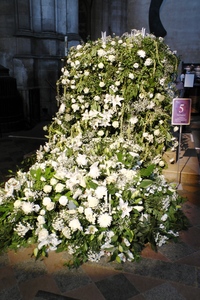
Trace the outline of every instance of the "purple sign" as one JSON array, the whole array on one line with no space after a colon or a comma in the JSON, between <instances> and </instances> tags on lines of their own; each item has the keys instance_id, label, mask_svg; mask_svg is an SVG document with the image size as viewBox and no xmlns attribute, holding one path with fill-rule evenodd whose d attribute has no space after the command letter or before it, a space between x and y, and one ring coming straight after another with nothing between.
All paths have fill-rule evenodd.
<instances>
[{"instance_id":1,"label":"purple sign","mask_svg":"<svg viewBox=\"0 0 200 300\"><path fill-rule=\"evenodd\" d=\"M172 112L172 125L188 125L190 124L191 108L191 99L187 98L175 98L173 99Z\"/></svg>"}]
</instances>

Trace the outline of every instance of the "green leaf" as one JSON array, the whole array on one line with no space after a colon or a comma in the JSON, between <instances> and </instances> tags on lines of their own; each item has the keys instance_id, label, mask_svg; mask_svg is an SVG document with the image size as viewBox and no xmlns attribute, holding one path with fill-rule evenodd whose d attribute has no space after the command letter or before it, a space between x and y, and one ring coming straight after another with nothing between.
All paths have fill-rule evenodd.
<instances>
[{"instance_id":1,"label":"green leaf","mask_svg":"<svg viewBox=\"0 0 200 300\"><path fill-rule=\"evenodd\" d=\"M139 186L141 188L145 188L151 185L153 181L148 179L144 179Z\"/></svg>"}]
</instances>

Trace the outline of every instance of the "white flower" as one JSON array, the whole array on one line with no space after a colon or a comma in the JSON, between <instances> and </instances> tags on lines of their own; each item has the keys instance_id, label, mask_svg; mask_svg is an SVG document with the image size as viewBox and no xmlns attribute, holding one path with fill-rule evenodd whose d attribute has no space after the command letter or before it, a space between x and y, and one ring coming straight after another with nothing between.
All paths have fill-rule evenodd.
<instances>
[{"instance_id":1,"label":"white flower","mask_svg":"<svg viewBox=\"0 0 200 300\"><path fill-rule=\"evenodd\" d=\"M78 111L79 109L79 105L76 103L72 104L71 106L74 112Z\"/></svg>"},{"instance_id":2,"label":"white flower","mask_svg":"<svg viewBox=\"0 0 200 300\"><path fill-rule=\"evenodd\" d=\"M147 58L145 61L144 65L147 66L148 66L152 65L153 61L151 58Z\"/></svg>"},{"instance_id":3,"label":"white flower","mask_svg":"<svg viewBox=\"0 0 200 300\"><path fill-rule=\"evenodd\" d=\"M29 213L33 212L34 208L34 204L31 202L26 202L22 201L22 206L21 207L23 211L25 214L29 214Z\"/></svg>"},{"instance_id":4,"label":"white flower","mask_svg":"<svg viewBox=\"0 0 200 300\"><path fill-rule=\"evenodd\" d=\"M56 188L54 188L56 193L60 193L64 190L65 186L65 185L61 183L57 183L55 187Z\"/></svg>"},{"instance_id":5,"label":"white flower","mask_svg":"<svg viewBox=\"0 0 200 300\"><path fill-rule=\"evenodd\" d=\"M70 228L66 227L65 226L62 230L62 234L68 239L71 239L71 232Z\"/></svg>"},{"instance_id":6,"label":"white flower","mask_svg":"<svg viewBox=\"0 0 200 300\"><path fill-rule=\"evenodd\" d=\"M133 73L129 73L128 77L131 79L134 79L134 74Z\"/></svg>"},{"instance_id":7,"label":"white flower","mask_svg":"<svg viewBox=\"0 0 200 300\"><path fill-rule=\"evenodd\" d=\"M87 71L84 71L84 75L86 76L89 76L90 72L89 74L89 71L85 70Z\"/></svg>"},{"instance_id":8,"label":"white flower","mask_svg":"<svg viewBox=\"0 0 200 300\"><path fill-rule=\"evenodd\" d=\"M144 209L144 207L139 205L134 206L132 207L139 212L143 211Z\"/></svg>"},{"instance_id":9,"label":"white flower","mask_svg":"<svg viewBox=\"0 0 200 300\"><path fill-rule=\"evenodd\" d=\"M86 166L88 161L87 160L87 156L85 154L81 154L79 153L76 160L78 165L81 166Z\"/></svg>"},{"instance_id":10,"label":"white flower","mask_svg":"<svg viewBox=\"0 0 200 300\"><path fill-rule=\"evenodd\" d=\"M114 128L118 128L119 126L119 122L117 121L113 121L112 125Z\"/></svg>"},{"instance_id":11,"label":"white flower","mask_svg":"<svg viewBox=\"0 0 200 300\"><path fill-rule=\"evenodd\" d=\"M101 81L99 84L100 87L104 87L105 85L105 83Z\"/></svg>"},{"instance_id":12,"label":"white flower","mask_svg":"<svg viewBox=\"0 0 200 300\"><path fill-rule=\"evenodd\" d=\"M134 116L130 118L129 121L132 125L136 124L138 121L138 120L137 116Z\"/></svg>"},{"instance_id":13,"label":"white flower","mask_svg":"<svg viewBox=\"0 0 200 300\"><path fill-rule=\"evenodd\" d=\"M50 185L46 185L43 187L43 191L47 194L51 192L52 190L52 186Z\"/></svg>"},{"instance_id":14,"label":"white flower","mask_svg":"<svg viewBox=\"0 0 200 300\"><path fill-rule=\"evenodd\" d=\"M101 61L98 65L99 68L102 69L104 68L104 65Z\"/></svg>"},{"instance_id":15,"label":"white flower","mask_svg":"<svg viewBox=\"0 0 200 300\"><path fill-rule=\"evenodd\" d=\"M105 228L111 225L112 219L112 217L107 213L106 213L99 215L98 222L98 223L100 226L101 227Z\"/></svg>"},{"instance_id":16,"label":"white flower","mask_svg":"<svg viewBox=\"0 0 200 300\"><path fill-rule=\"evenodd\" d=\"M106 54L105 50L101 49L100 48L97 52L98 56L101 57L106 55Z\"/></svg>"},{"instance_id":17,"label":"white flower","mask_svg":"<svg viewBox=\"0 0 200 300\"><path fill-rule=\"evenodd\" d=\"M95 162L94 164L90 166L90 170L88 174L90 177L94 178L98 178L100 175L100 171L98 167L98 162Z\"/></svg>"},{"instance_id":18,"label":"white flower","mask_svg":"<svg viewBox=\"0 0 200 300\"><path fill-rule=\"evenodd\" d=\"M52 177L50 180L50 184L53 186L57 184L58 180L56 178Z\"/></svg>"},{"instance_id":19,"label":"white flower","mask_svg":"<svg viewBox=\"0 0 200 300\"><path fill-rule=\"evenodd\" d=\"M59 199L59 203L64 206L66 206L66 205L68 202L68 198L64 195L62 195Z\"/></svg>"},{"instance_id":20,"label":"white flower","mask_svg":"<svg viewBox=\"0 0 200 300\"><path fill-rule=\"evenodd\" d=\"M107 196L107 188L104 186L98 186L95 191L95 194L98 199L102 199L102 198Z\"/></svg>"},{"instance_id":21,"label":"white flower","mask_svg":"<svg viewBox=\"0 0 200 300\"><path fill-rule=\"evenodd\" d=\"M88 206L92 208L96 207L99 203L99 200L97 198L90 195L89 194L87 201L88 199Z\"/></svg>"},{"instance_id":22,"label":"white flower","mask_svg":"<svg viewBox=\"0 0 200 300\"><path fill-rule=\"evenodd\" d=\"M115 60L115 56L114 55L110 55L109 54L108 59L110 62L114 62Z\"/></svg>"},{"instance_id":23,"label":"white flower","mask_svg":"<svg viewBox=\"0 0 200 300\"><path fill-rule=\"evenodd\" d=\"M164 161L160 161L159 164L160 167L164 167L165 165Z\"/></svg>"},{"instance_id":24,"label":"white flower","mask_svg":"<svg viewBox=\"0 0 200 300\"><path fill-rule=\"evenodd\" d=\"M89 88L85 87L87 88L84 88L84 93L87 94L89 93Z\"/></svg>"},{"instance_id":25,"label":"white flower","mask_svg":"<svg viewBox=\"0 0 200 300\"><path fill-rule=\"evenodd\" d=\"M77 218L75 219L74 219L69 222L69 226L73 232L77 231L78 230L82 231L83 229L81 225L79 220Z\"/></svg>"},{"instance_id":26,"label":"white flower","mask_svg":"<svg viewBox=\"0 0 200 300\"><path fill-rule=\"evenodd\" d=\"M53 202L51 202L46 205L46 209L49 211L53 210L55 206L55 203Z\"/></svg>"},{"instance_id":27,"label":"white flower","mask_svg":"<svg viewBox=\"0 0 200 300\"><path fill-rule=\"evenodd\" d=\"M133 67L136 69L139 68L139 64L138 63L134 63Z\"/></svg>"},{"instance_id":28,"label":"white flower","mask_svg":"<svg viewBox=\"0 0 200 300\"><path fill-rule=\"evenodd\" d=\"M44 206L46 206L51 202L51 198L49 197L44 197L42 202Z\"/></svg>"},{"instance_id":29,"label":"white flower","mask_svg":"<svg viewBox=\"0 0 200 300\"><path fill-rule=\"evenodd\" d=\"M129 217L130 215L131 210L132 212L132 207L128 206L128 202L124 202L123 199L120 198L118 210L119 208L122 212L122 216L120 217L124 218L125 216Z\"/></svg>"},{"instance_id":30,"label":"white flower","mask_svg":"<svg viewBox=\"0 0 200 300\"><path fill-rule=\"evenodd\" d=\"M99 130L97 133L98 136L102 137L104 135L104 131L103 130Z\"/></svg>"},{"instance_id":31,"label":"white flower","mask_svg":"<svg viewBox=\"0 0 200 300\"><path fill-rule=\"evenodd\" d=\"M177 132L179 129L178 125L177 127L176 125L173 129L174 132Z\"/></svg>"},{"instance_id":32,"label":"white flower","mask_svg":"<svg viewBox=\"0 0 200 300\"><path fill-rule=\"evenodd\" d=\"M161 130L157 129L155 130L154 131L154 135L156 136L160 135L160 131Z\"/></svg>"},{"instance_id":33,"label":"white flower","mask_svg":"<svg viewBox=\"0 0 200 300\"><path fill-rule=\"evenodd\" d=\"M38 224L41 225L45 224L46 221L45 220L44 216L40 215L37 217Z\"/></svg>"},{"instance_id":34,"label":"white flower","mask_svg":"<svg viewBox=\"0 0 200 300\"><path fill-rule=\"evenodd\" d=\"M169 215L165 214L161 217L161 221L163 221L163 222L167 220L168 216Z\"/></svg>"},{"instance_id":35,"label":"white flower","mask_svg":"<svg viewBox=\"0 0 200 300\"><path fill-rule=\"evenodd\" d=\"M66 107L64 103L62 103L59 108L59 113L62 114L65 112Z\"/></svg>"},{"instance_id":36,"label":"white flower","mask_svg":"<svg viewBox=\"0 0 200 300\"><path fill-rule=\"evenodd\" d=\"M139 57L144 58L146 55L145 51L143 50L138 50L137 53Z\"/></svg>"},{"instance_id":37,"label":"white flower","mask_svg":"<svg viewBox=\"0 0 200 300\"><path fill-rule=\"evenodd\" d=\"M89 225L85 232L85 234L93 234L91 235L96 234L94 233L98 231L98 230L94 225L90 225L90 227Z\"/></svg>"},{"instance_id":38,"label":"white flower","mask_svg":"<svg viewBox=\"0 0 200 300\"><path fill-rule=\"evenodd\" d=\"M95 223L95 219L96 219L94 214L93 213L92 209L89 207L87 208L86 208L84 212L87 220L91 223L94 224Z\"/></svg>"},{"instance_id":39,"label":"white flower","mask_svg":"<svg viewBox=\"0 0 200 300\"><path fill-rule=\"evenodd\" d=\"M17 209L21 207L22 203L22 201L20 200L16 200L14 203L14 207Z\"/></svg>"},{"instance_id":40,"label":"white flower","mask_svg":"<svg viewBox=\"0 0 200 300\"><path fill-rule=\"evenodd\" d=\"M41 241L39 242L46 240L47 239L49 234L47 229L43 228L38 232L38 241Z\"/></svg>"}]
</instances>

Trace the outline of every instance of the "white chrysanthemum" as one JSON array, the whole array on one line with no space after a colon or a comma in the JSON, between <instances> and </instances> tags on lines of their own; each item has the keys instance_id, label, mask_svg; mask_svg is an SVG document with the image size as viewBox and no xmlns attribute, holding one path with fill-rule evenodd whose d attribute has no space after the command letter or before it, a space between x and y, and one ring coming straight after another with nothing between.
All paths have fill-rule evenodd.
<instances>
[{"instance_id":1,"label":"white chrysanthemum","mask_svg":"<svg viewBox=\"0 0 200 300\"><path fill-rule=\"evenodd\" d=\"M22 206L21 207L24 213L27 214L28 214L34 211L34 204L31 202L26 202L22 201Z\"/></svg>"},{"instance_id":2,"label":"white chrysanthemum","mask_svg":"<svg viewBox=\"0 0 200 300\"><path fill-rule=\"evenodd\" d=\"M99 84L100 87L104 87L105 85L105 84L102 80Z\"/></svg>"},{"instance_id":3,"label":"white chrysanthemum","mask_svg":"<svg viewBox=\"0 0 200 300\"><path fill-rule=\"evenodd\" d=\"M78 165L81 166L86 166L88 161L87 160L87 156L85 154L81 154L79 153L76 160Z\"/></svg>"},{"instance_id":4,"label":"white chrysanthemum","mask_svg":"<svg viewBox=\"0 0 200 300\"><path fill-rule=\"evenodd\" d=\"M110 62L114 62L115 60L115 56L114 55L110 55L109 54L108 59Z\"/></svg>"},{"instance_id":5,"label":"white chrysanthemum","mask_svg":"<svg viewBox=\"0 0 200 300\"><path fill-rule=\"evenodd\" d=\"M107 197L107 188L104 186L98 186L95 191L95 194L98 199L102 199L103 197Z\"/></svg>"},{"instance_id":6,"label":"white chrysanthemum","mask_svg":"<svg viewBox=\"0 0 200 300\"><path fill-rule=\"evenodd\" d=\"M105 214L101 214L98 218L98 224L101 226L99 227L105 228L110 226L112 221L112 217L107 213L103 213Z\"/></svg>"},{"instance_id":7,"label":"white chrysanthemum","mask_svg":"<svg viewBox=\"0 0 200 300\"><path fill-rule=\"evenodd\" d=\"M133 67L136 69L139 68L139 64L138 63L134 63Z\"/></svg>"}]
</instances>

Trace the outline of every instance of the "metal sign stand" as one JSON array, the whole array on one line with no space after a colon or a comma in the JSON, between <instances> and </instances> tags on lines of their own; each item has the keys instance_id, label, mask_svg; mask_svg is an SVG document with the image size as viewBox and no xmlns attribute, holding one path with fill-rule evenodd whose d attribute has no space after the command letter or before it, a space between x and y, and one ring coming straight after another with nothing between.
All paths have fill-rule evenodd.
<instances>
[{"instance_id":1,"label":"metal sign stand","mask_svg":"<svg viewBox=\"0 0 200 300\"><path fill-rule=\"evenodd\" d=\"M190 124L191 110L191 99L189 98L175 98L173 99L172 112L172 125L179 125L179 140L177 158L177 190L181 183L181 179L180 162L181 141L182 139L182 125L188 125Z\"/></svg>"},{"instance_id":2,"label":"metal sign stand","mask_svg":"<svg viewBox=\"0 0 200 300\"><path fill-rule=\"evenodd\" d=\"M180 153L181 149L182 133L182 125L180 125L179 130L179 142L178 146L177 161L177 189L180 184L181 179L180 166Z\"/></svg>"}]
</instances>

